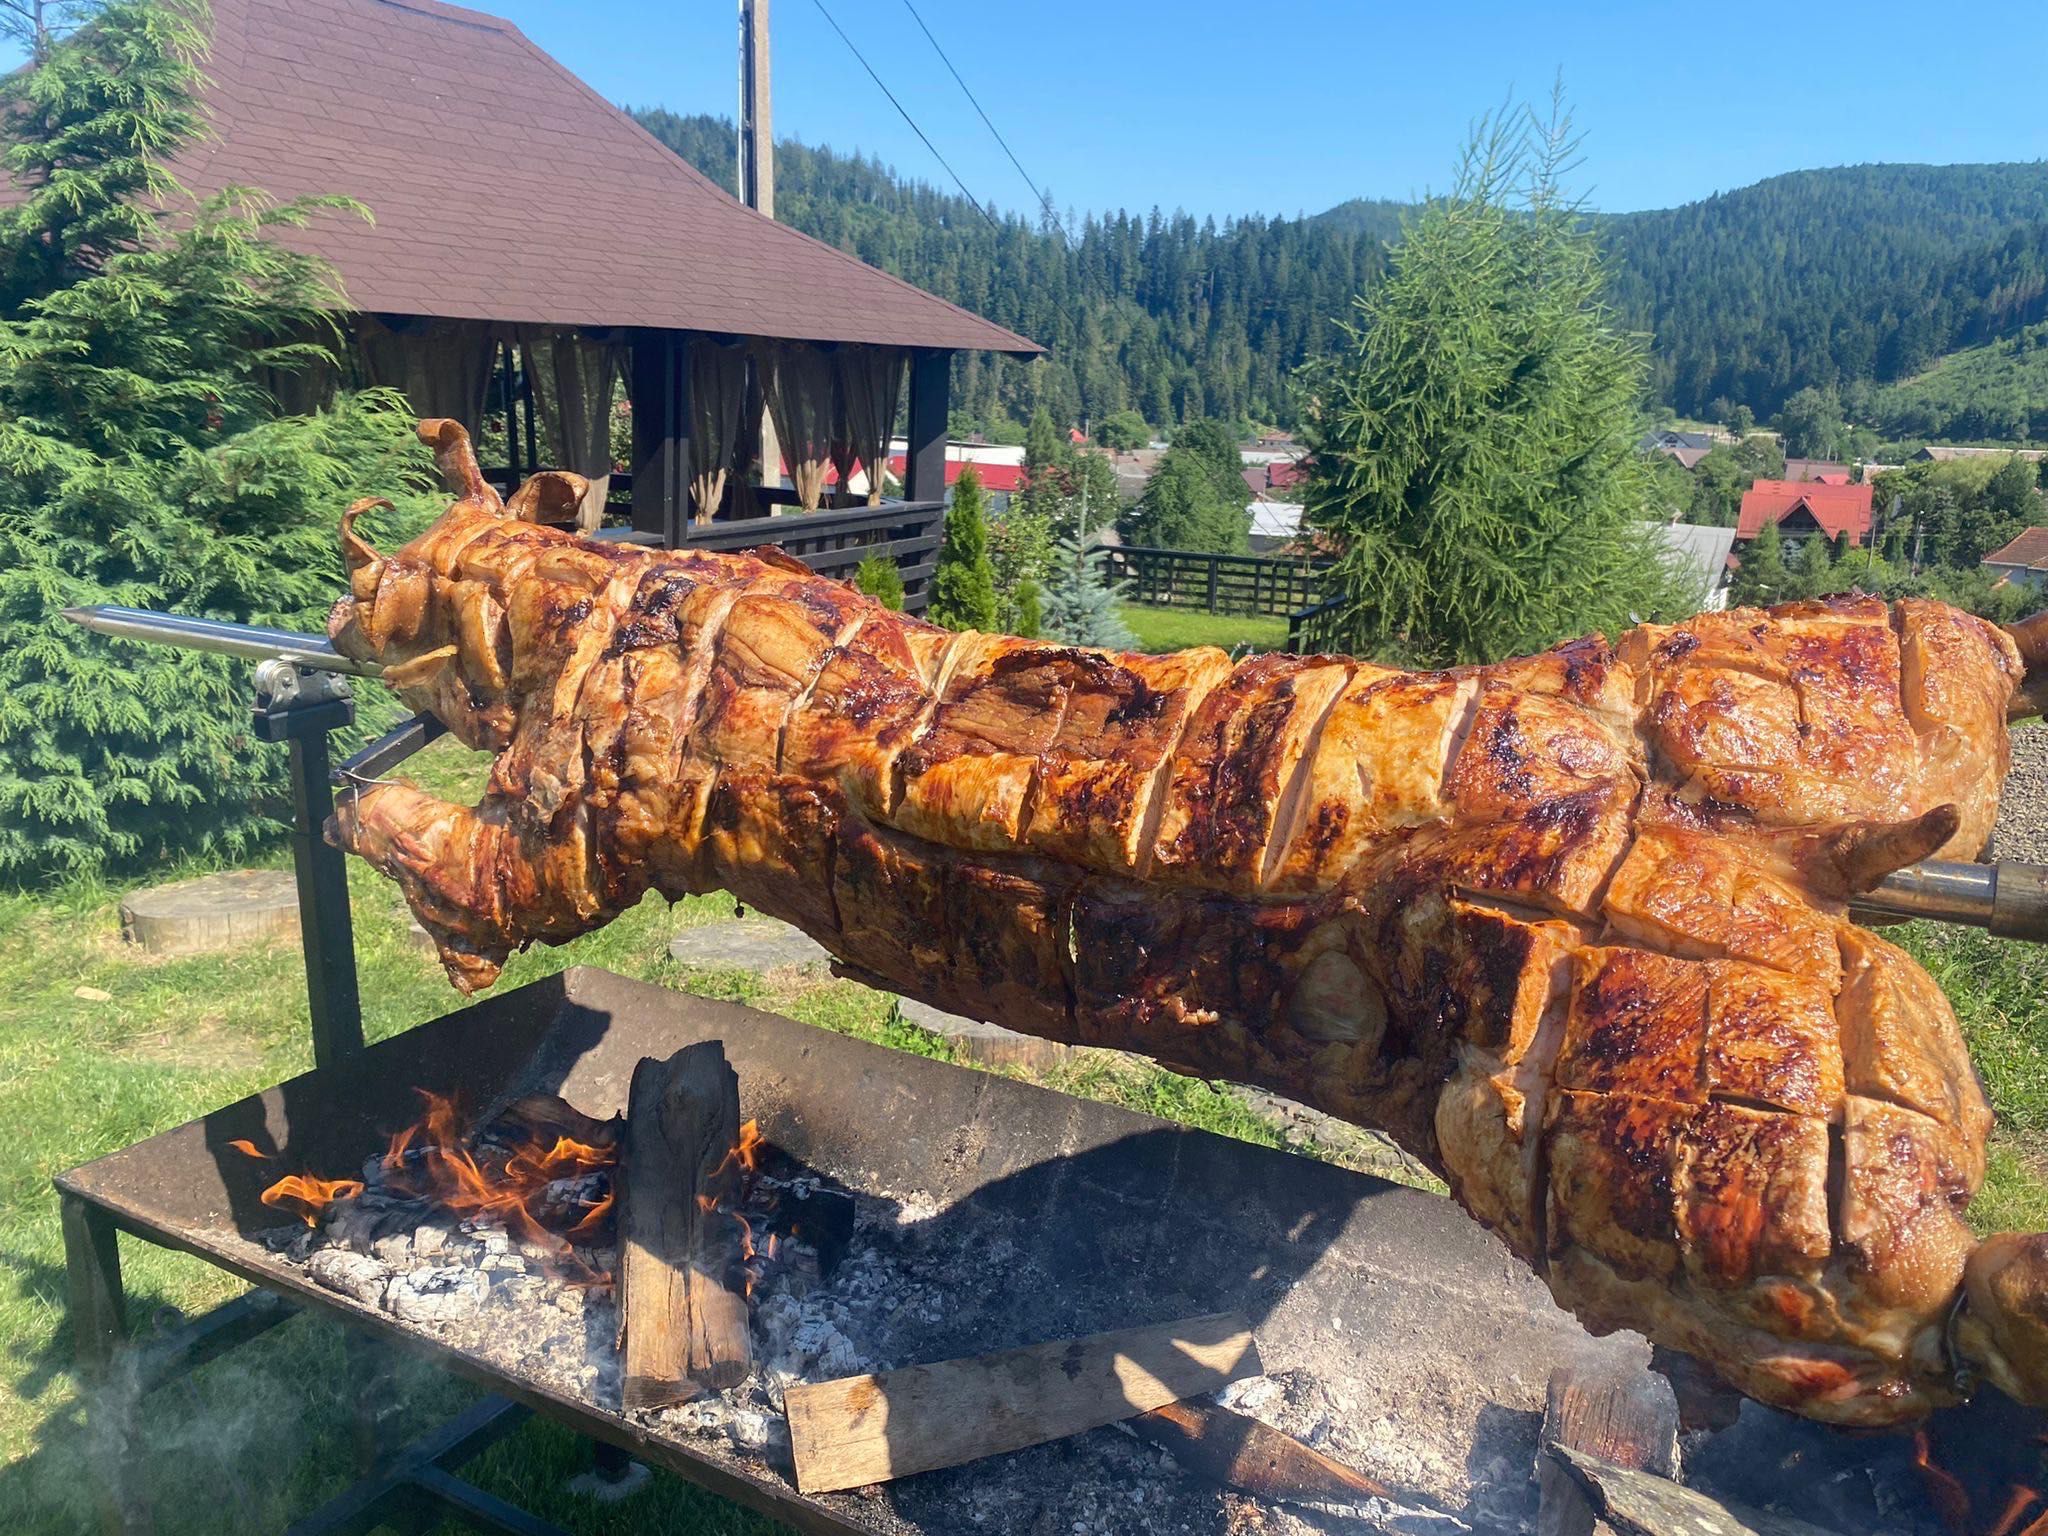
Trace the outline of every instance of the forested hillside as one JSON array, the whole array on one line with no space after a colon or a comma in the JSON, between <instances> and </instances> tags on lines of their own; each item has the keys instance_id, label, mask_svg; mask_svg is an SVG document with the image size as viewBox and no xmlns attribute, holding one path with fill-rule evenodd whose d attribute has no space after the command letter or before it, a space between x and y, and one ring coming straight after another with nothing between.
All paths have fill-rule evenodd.
<instances>
[{"instance_id":1,"label":"forested hillside","mask_svg":"<svg viewBox=\"0 0 2048 1536\"><path fill-rule=\"evenodd\" d=\"M1677 208L1599 218L1610 254L1610 296L1625 324L1653 336L1652 401L1691 416L1717 417L1738 403L1767 420L1791 393L1809 385L1835 388L1883 431L1976 437L2005 435L2031 413L2015 371L1969 365L1967 410L1876 387L1915 377L1948 352L1999 342L2048 317L2048 163L1948 166L1864 166L1792 173ZM899 176L878 161L784 141L777 149L777 214L782 220L1046 344L1051 357L1034 365L970 356L960 361L955 398L962 415L984 424L1021 421L1042 404L1059 420L1095 419L1133 408L1157 426L1196 416L1291 423L1293 370L1329 345L1355 294L1384 271L1386 242L1399 237L1403 204L1358 198L1306 219L1251 216L1218 224L1157 211L1032 221L992 209L993 223L963 198ZM638 112L648 129L722 185L733 186L734 130L725 118Z\"/></svg>"},{"instance_id":2,"label":"forested hillside","mask_svg":"<svg viewBox=\"0 0 2048 1536\"><path fill-rule=\"evenodd\" d=\"M2020 441L2048 439L2048 323L2029 325L2010 337L1950 354L1917 376L1850 395L1851 411L1892 440Z\"/></svg>"},{"instance_id":3,"label":"forested hillside","mask_svg":"<svg viewBox=\"0 0 2048 1536\"><path fill-rule=\"evenodd\" d=\"M1717 403L1744 404L1766 418L1793 392L1808 385L1845 387L1859 380L1892 380L1914 373L1948 350L1985 341L2039 317L2048 263L2048 187L2048 163L1960 166L1865 166L1793 173L1677 208L1608 218L1612 297L1629 321L1654 335L1653 392L1683 414L1718 417Z\"/></svg>"},{"instance_id":4,"label":"forested hillside","mask_svg":"<svg viewBox=\"0 0 2048 1536\"><path fill-rule=\"evenodd\" d=\"M1006 213L988 221L963 198L899 178L875 161L784 141L776 149L777 218L1038 341L1051 355L1034 365L967 353L955 378L955 409L984 425L1002 416L1021 423L1041 404L1063 423L1134 409L1156 425L1199 416L1270 421L1292 419L1289 378L1383 264L1381 243L1309 221L1252 217L1222 225L1159 212L1090 217L1066 227L1069 238ZM648 129L729 191L734 183L734 138L730 120L646 110L636 114Z\"/></svg>"}]
</instances>

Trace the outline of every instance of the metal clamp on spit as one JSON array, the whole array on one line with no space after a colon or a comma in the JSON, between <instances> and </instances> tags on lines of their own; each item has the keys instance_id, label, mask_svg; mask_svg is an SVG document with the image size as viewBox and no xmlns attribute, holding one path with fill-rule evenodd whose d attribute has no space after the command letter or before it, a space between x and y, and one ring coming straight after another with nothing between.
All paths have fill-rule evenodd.
<instances>
[{"instance_id":1,"label":"metal clamp on spit","mask_svg":"<svg viewBox=\"0 0 2048 1536\"><path fill-rule=\"evenodd\" d=\"M326 670L309 670L297 661L281 656L261 662L253 671L255 729L260 739L274 742L291 740L313 733L323 733L352 724L355 718L354 698L346 678Z\"/></svg>"}]
</instances>

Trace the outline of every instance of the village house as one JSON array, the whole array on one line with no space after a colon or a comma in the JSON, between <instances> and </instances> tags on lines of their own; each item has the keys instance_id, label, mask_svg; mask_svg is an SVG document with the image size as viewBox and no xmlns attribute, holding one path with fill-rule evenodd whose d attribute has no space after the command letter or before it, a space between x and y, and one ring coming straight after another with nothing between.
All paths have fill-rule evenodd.
<instances>
[{"instance_id":1,"label":"village house","mask_svg":"<svg viewBox=\"0 0 2048 1536\"><path fill-rule=\"evenodd\" d=\"M1872 524L1872 490L1871 486L1758 479L1743 497L1735 533L1737 543L1753 539L1768 525L1776 525L1789 548L1817 534L1832 541L1846 533L1851 545L1861 545L1869 535Z\"/></svg>"},{"instance_id":2,"label":"village house","mask_svg":"<svg viewBox=\"0 0 2048 1536\"><path fill-rule=\"evenodd\" d=\"M988 498L990 510L997 513L1007 510L1012 497L1024 488L1026 449L1020 445L1003 445L971 440L947 440L944 450L944 499L949 505L962 471L972 464ZM898 436L889 443L888 472L899 479L906 471L908 441Z\"/></svg>"},{"instance_id":3,"label":"village house","mask_svg":"<svg viewBox=\"0 0 2048 1536\"><path fill-rule=\"evenodd\" d=\"M1996 580L2038 591L2048 584L2048 527L2029 527L2005 546L1983 557L1981 564Z\"/></svg>"},{"instance_id":4,"label":"village house","mask_svg":"<svg viewBox=\"0 0 2048 1536\"><path fill-rule=\"evenodd\" d=\"M1783 481L1793 483L1815 483L1831 485L1849 485L1855 477L1852 465L1844 462L1802 458L1787 458Z\"/></svg>"},{"instance_id":5,"label":"village house","mask_svg":"<svg viewBox=\"0 0 2048 1536\"><path fill-rule=\"evenodd\" d=\"M1646 453L1660 453L1672 458L1688 471L1692 471L1716 444L1716 433L1663 430L1647 434L1639 443L1639 449Z\"/></svg>"},{"instance_id":6,"label":"village house","mask_svg":"<svg viewBox=\"0 0 2048 1536\"><path fill-rule=\"evenodd\" d=\"M1936 445L1926 445L1910 457L1913 462L1948 462L1984 458L2003 458L2016 456L2031 462L2038 462L2048 455L2048 450L1999 447L1979 447Z\"/></svg>"}]
</instances>

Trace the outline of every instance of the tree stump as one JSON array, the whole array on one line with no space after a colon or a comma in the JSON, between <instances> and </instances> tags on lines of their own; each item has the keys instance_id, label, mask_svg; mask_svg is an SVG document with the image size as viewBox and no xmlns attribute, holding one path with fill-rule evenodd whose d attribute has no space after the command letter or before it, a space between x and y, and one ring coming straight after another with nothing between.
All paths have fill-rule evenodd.
<instances>
[{"instance_id":1,"label":"tree stump","mask_svg":"<svg viewBox=\"0 0 2048 1536\"><path fill-rule=\"evenodd\" d=\"M299 935L299 914L296 884L291 872L282 870L248 870L225 872L136 891L120 904L123 937L152 954L170 956L220 952Z\"/></svg>"}]
</instances>

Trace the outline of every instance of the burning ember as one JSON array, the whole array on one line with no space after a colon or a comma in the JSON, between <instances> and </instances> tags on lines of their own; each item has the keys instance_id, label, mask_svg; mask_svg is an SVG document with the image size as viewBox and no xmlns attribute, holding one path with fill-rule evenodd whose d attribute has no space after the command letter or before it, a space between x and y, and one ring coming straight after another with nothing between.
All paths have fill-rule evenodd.
<instances>
[{"instance_id":1,"label":"burning ember","mask_svg":"<svg viewBox=\"0 0 2048 1536\"><path fill-rule=\"evenodd\" d=\"M262 1191L261 1203L297 1216L309 1228L329 1227L346 1241L361 1205L437 1212L469 1225L494 1226L584 1284L610 1284L611 1275L580 1260L576 1250L608 1244L612 1239L613 1175L619 1162L618 1121L592 1121L555 1097L537 1095L517 1100L481 1129L474 1125L457 1098L416 1088L424 1107L420 1117L392 1134L387 1150L364 1169L364 1178L327 1178L311 1174L287 1174ZM758 1277L757 1260L774 1262L779 1239L772 1231L756 1242L753 1225L738 1204L749 1190L768 1144L756 1121L748 1120L719 1168L732 1174L733 1199L698 1198L705 1209L729 1216L738 1225L748 1291ZM254 1143L242 1138L228 1144L250 1158L270 1160Z\"/></svg>"},{"instance_id":2,"label":"burning ember","mask_svg":"<svg viewBox=\"0 0 2048 1536\"><path fill-rule=\"evenodd\" d=\"M1924 1426L1913 1433L1912 1462L1920 1473L1929 1498L1946 1528L1957 1536L2048 1536L2048 1498L2037 1488L2014 1478L2014 1471L2026 1453L2024 1445L2048 1446L2048 1436L2014 1437L2003 1447L1973 1444L1970 1461L1985 1463L1966 1467L1962 1477L1939 1457L1931 1433ZM1979 1435L1971 1439L2001 1441L2009 1437ZM2003 1484L2003 1494L1993 1492Z\"/></svg>"},{"instance_id":3,"label":"burning ember","mask_svg":"<svg viewBox=\"0 0 2048 1536\"><path fill-rule=\"evenodd\" d=\"M642 1142L657 1116L594 1120L553 1095L530 1095L481 1120L452 1097L420 1091L420 1112L348 1178L302 1171L271 1179L261 1198L285 1224L251 1237L298 1268L305 1278L501 1372L625 1416L654 1436L713 1448L748 1470L787 1473L794 1453L785 1391L899 1365L984 1354L989 1336L1014 1337L1017 1296L1071 1294L1075 1273L1026 1219L999 1203L941 1206L919 1189L856 1192L776 1147L731 1104L715 1131L690 1144L691 1182L671 1178ZM2037 1420L1990 1421L1988 1404L1919 1436L1853 1441L1751 1409L1724 1435L1701 1436L1686 1449L1688 1482L1723 1498L1748 1497L1843 1531L1878 1529L1957 1536L2048 1536ZM1443 1463L1404 1413L1361 1418L1352 1386L1331 1386L1316 1369L1298 1365L1232 1385L1220 1403L1403 1491L1361 1518L1361 1528L1408 1532L1514 1528L1535 1513L1527 1461L1504 1438L1484 1463ZM693 1275L717 1275L747 1348L735 1373L665 1402L634 1401L630 1319L638 1286L639 1222L665 1199L686 1215ZM1275 1536L1308 1536L1323 1525L1262 1499L1256 1524L1214 1525L1215 1498L1189 1466L1136 1436L1106 1436L1087 1452L1098 1471L1073 1498L1087 1529L1161 1535L1187 1529L1257 1529ZM907 1479L893 1495L906 1511L931 1511L965 1494L982 1514L974 1529L1019 1529L1013 1515L1043 1503L1048 1478L1068 1475L1067 1452L1044 1448L980 1467L972 1479ZM1466 1497L1476 1528L1413 1500ZM270 1161L254 1143L239 1141L237 1153ZM1105 1314L1126 1304L1105 1290Z\"/></svg>"}]
</instances>

